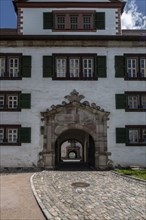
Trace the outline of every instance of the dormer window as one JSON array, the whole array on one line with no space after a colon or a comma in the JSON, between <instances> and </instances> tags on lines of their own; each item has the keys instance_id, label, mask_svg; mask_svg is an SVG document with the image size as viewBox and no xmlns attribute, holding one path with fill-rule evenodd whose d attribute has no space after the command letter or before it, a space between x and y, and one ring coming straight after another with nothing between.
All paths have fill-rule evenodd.
<instances>
[{"instance_id":1,"label":"dormer window","mask_svg":"<svg viewBox=\"0 0 146 220\"><path fill-rule=\"evenodd\" d=\"M64 11L64 10L56 10L52 12L45 12L43 15L43 25L44 29L52 29L52 31L92 31L101 30L105 29L105 13L103 12L98 12L91 10L82 11L80 10L71 10L73 11L68 10Z\"/></svg>"}]
</instances>

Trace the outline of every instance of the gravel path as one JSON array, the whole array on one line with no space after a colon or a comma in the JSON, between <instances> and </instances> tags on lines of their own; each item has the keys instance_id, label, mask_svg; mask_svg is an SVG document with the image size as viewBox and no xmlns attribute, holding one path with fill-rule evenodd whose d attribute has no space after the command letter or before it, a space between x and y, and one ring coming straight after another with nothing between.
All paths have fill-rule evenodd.
<instances>
[{"instance_id":1,"label":"gravel path","mask_svg":"<svg viewBox=\"0 0 146 220\"><path fill-rule=\"evenodd\" d=\"M31 188L30 182L30 178L32 175L32 173L22 173L20 174L15 174L1 175L0 178L0 220L45 220L45 218L42 213L36 201L32 191Z\"/></svg>"}]
</instances>

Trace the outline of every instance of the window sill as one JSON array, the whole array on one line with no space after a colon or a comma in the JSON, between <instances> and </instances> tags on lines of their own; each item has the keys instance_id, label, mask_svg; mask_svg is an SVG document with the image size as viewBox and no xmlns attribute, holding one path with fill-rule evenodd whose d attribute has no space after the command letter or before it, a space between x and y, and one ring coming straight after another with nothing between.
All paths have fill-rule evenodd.
<instances>
[{"instance_id":1,"label":"window sill","mask_svg":"<svg viewBox=\"0 0 146 220\"><path fill-rule=\"evenodd\" d=\"M130 77L132 78L126 77L125 76L125 80L130 81L146 81L146 77L132 77L134 78Z\"/></svg>"},{"instance_id":2,"label":"window sill","mask_svg":"<svg viewBox=\"0 0 146 220\"><path fill-rule=\"evenodd\" d=\"M130 146L137 147L141 146L146 147L146 143L139 143L133 144L135 143L131 144L133 143L126 143L126 146Z\"/></svg>"},{"instance_id":3,"label":"window sill","mask_svg":"<svg viewBox=\"0 0 146 220\"><path fill-rule=\"evenodd\" d=\"M70 78L64 77L60 77L56 78L58 77L53 77L52 80L64 80L75 81L79 80L77 81L95 81L99 79L97 77L85 78Z\"/></svg>"},{"instance_id":4,"label":"window sill","mask_svg":"<svg viewBox=\"0 0 146 220\"><path fill-rule=\"evenodd\" d=\"M52 32L95 32L98 30L94 29L52 29Z\"/></svg>"},{"instance_id":5,"label":"window sill","mask_svg":"<svg viewBox=\"0 0 146 220\"><path fill-rule=\"evenodd\" d=\"M22 77L0 77L0 80L22 80Z\"/></svg>"},{"instance_id":6,"label":"window sill","mask_svg":"<svg viewBox=\"0 0 146 220\"><path fill-rule=\"evenodd\" d=\"M21 143L0 143L0 146L21 146Z\"/></svg>"},{"instance_id":7,"label":"window sill","mask_svg":"<svg viewBox=\"0 0 146 220\"><path fill-rule=\"evenodd\" d=\"M125 109L125 112L146 112L146 109Z\"/></svg>"},{"instance_id":8,"label":"window sill","mask_svg":"<svg viewBox=\"0 0 146 220\"><path fill-rule=\"evenodd\" d=\"M20 109L0 109L0 112L20 112L22 110Z\"/></svg>"}]
</instances>

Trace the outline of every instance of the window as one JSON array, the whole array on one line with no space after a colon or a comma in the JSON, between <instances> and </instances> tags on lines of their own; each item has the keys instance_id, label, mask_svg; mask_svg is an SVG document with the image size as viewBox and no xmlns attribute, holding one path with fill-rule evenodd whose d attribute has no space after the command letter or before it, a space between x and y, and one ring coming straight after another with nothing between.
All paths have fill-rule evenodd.
<instances>
[{"instance_id":1,"label":"window","mask_svg":"<svg viewBox=\"0 0 146 220\"><path fill-rule=\"evenodd\" d=\"M58 16L57 17L57 29L65 29L65 17L63 14L62 16L60 15Z\"/></svg>"},{"instance_id":2,"label":"window","mask_svg":"<svg viewBox=\"0 0 146 220\"><path fill-rule=\"evenodd\" d=\"M18 129L10 128L12 129L7 129L8 139L7 137L8 143L17 143L18 141Z\"/></svg>"},{"instance_id":3,"label":"window","mask_svg":"<svg viewBox=\"0 0 146 220\"><path fill-rule=\"evenodd\" d=\"M127 77L130 78L146 78L146 58L138 57L134 58L130 57L127 57Z\"/></svg>"},{"instance_id":4,"label":"window","mask_svg":"<svg viewBox=\"0 0 146 220\"><path fill-rule=\"evenodd\" d=\"M125 77L125 79L130 80L146 80L146 56L142 54L126 54L123 56L116 56L115 59L115 72L116 72L115 76L118 77Z\"/></svg>"},{"instance_id":5,"label":"window","mask_svg":"<svg viewBox=\"0 0 146 220\"><path fill-rule=\"evenodd\" d=\"M79 56L73 55L66 55L66 57L62 57L57 55L54 55L55 59L55 78L73 79L91 79L96 78L95 75L95 59L96 59L95 55L90 56L90 57L87 55L77 55Z\"/></svg>"},{"instance_id":6,"label":"window","mask_svg":"<svg viewBox=\"0 0 146 220\"><path fill-rule=\"evenodd\" d=\"M0 131L0 143L3 143L4 137L4 129L1 128Z\"/></svg>"},{"instance_id":7,"label":"window","mask_svg":"<svg viewBox=\"0 0 146 220\"><path fill-rule=\"evenodd\" d=\"M83 19L83 29L86 30L90 30L91 28L91 16L90 15L86 15L86 17L84 14Z\"/></svg>"},{"instance_id":8,"label":"window","mask_svg":"<svg viewBox=\"0 0 146 220\"><path fill-rule=\"evenodd\" d=\"M19 57L11 56L8 56L4 57L0 57L0 77L19 77L20 63L20 59Z\"/></svg>"},{"instance_id":9,"label":"window","mask_svg":"<svg viewBox=\"0 0 146 220\"><path fill-rule=\"evenodd\" d=\"M97 56L97 54L91 54L87 53L89 54L54 54L51 56L43 56L43 77L47 78L50 77L54 80L97 80L97 78L106 78L107 76L107 65L106 56Z\"/></svg>"},{"instance_id":10,"label":"window","mask_svg":"<svg viewBox=\"0 0 146 220\"><path fill-rule=\"evenodd\" d=\"M129 128L127 127L128 131L128 136L129 138L128 143L131 144L135 144L133 145L138 144L145 144L146 142L146 126L145 128L141 127L138 127L132 128L133 127Z\"/></svg>"},{"instance_id":11,"label":"window","mask_svg":"<svg viewBox=\"0 0 146 220\"><path fill-rule=\"evenodd\" d=\"M56 58L56 73L57 77L66 77L66 58Z\"/></svg>"},{"instance_id":12,"label":"window","mask_svg":"<svg viewBox=\"0 0 146 220\"><path fill-rule=\"evenodd\" d=\"M146 146L146 126L144 125L128 125L126 126L124 127L126 128L116 128L116 143L125 143L127 147L128 146Z\"/></svg>"},{"instance_id":13,"label":"window","mask_svg":"<svg viewBox=\"0 0 146 220\"><path fill-rule=\"evenodd\" d=\"M94 24L95 11L88 11L84 12L80 11L54 11L55 22L55 26L54 30L61 31L69 31L67 30L74 31L76 30L81 31L85 31L90 30L95 31L96 29L95 25Z\"/></svg>"},{"instance_id":14,"label":"window","mask_svg":"<svg viewBox=\"0 0 146 220\"><path fill-rule=\"evenodd\" d=\"M130 91L132 92L125 92L125 94L116 94L116 109L125 109L127 111L146 111L146 92L140 92L136 91L138 92L132 91L134 92Z\"/></svg>"},{"instance_id":15,"label":"window","mask_svg":"<svg viewBox=\"0 0 146 220\"><path fill-rule=\"evenodd\" d=\"M70 29L74 30L78 29L78 16L74 15L72 16L70 16Z\"/></svg>"},{"instance_id":16,"label":"window","mask_svg":"<svg viewBox=\"0 0 146 220\"><path fill-rule=\"evenodd\" d=\"M21 125L0 125L0 145L21 145L21 143L31 143L31 128L27 127L21 127Z\"/></svg>"},{"instance_id":17,"label":"window","mask_svg":"<svg viewBox=\"0 0 146 220\"><path fill-rule=\"evenodd\" d=\"M127 105L127 109L132 110L146 110L146 92L126 92L127 97L128 97L127 101L128 101Z\"/></svg>"},{"instance_id":18,"label":"window","mask_svg":"<svg viewBox=\"0 0 146 220\"><path fill-rule=\"evenodd\" d=\"M80 58L70 58L69 61L70 61L69 66L70 77L79 77L80 69Z\"/></svg>"},{"instance_id":19,"label":"window","mask_svg":"<svg viewBox=\"0 0 146 220\"><path fill-rule=\"evenodd\" d=\"M22 93L19 91L0 91L0 111L19 111L23 108L30 108L31 106L31 95L29 94Z\"/></svg>"},{"instance_id":20,"label":"window","mask_svg":"<svg viewBox=\"0 0 146 220\"><path fill-rule=\"evenodd\" d=\"M12 79L16 80L17 79L21 79L21 77L30 77L31 75L31 56L22 56L22 54L0 54L0 78L4 80L11 79L12 81Z\"/></svg>"}]
</instances>

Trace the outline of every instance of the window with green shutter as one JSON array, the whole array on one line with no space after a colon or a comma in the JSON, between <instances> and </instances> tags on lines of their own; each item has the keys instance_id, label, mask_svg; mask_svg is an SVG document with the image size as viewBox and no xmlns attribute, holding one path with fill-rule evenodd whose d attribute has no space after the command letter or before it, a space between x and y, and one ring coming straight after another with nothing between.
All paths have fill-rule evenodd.
<instances>
[{"instance_id":1,"label":"window with green shutter","mask_svg":"<svg viewBox=\"0 0 146 220\"><path fill-rule=\"evenodd\" d=\"M127 105L126 107L126 94L116 94L115 98L116 96L116 109L126 109Z\"/></svg>"},{"instance_id":2,"label":"window with green shutter","mask_svg":"<svg viewBox=\"0 0 146 220\"><path fill-rule=\"evenodd\" d=\"M51 56L43 56L43 77L52 77L53 75L53 57Z\"/></svg>"},{"instance_id":3,"label":"window with green shutter","mask_svg":"<svg viewBox=\"0 0 146 220\"><path fill-rule=\"evenodd\" d=\"M105 12L98 12L96 13L95 14L95 29L100 30L104 30L105 28Z\"/></svg>"},{"instance_id":4,"label":"window with green shutter","mask_svg":"<svg viewBox=\"0 0 146 220\"><path fill-rule=\"evenodd\" d=\"M31 56L22 56L22 77L31 77Z\"/></svg>"},{"instance_id":5,"label":"window with green shutter","mask_svg":"<svg viewBox=\"0 0 146 220\"><path fill-rule=\"evenodd\" d=\"M97 56L97 65L96 63L97 69L97 77L103 78L108 76L107 75L106 71L107 73L106 68L106 56Z\"/></svg>"},{"instance_id":6,"label":"window with green shutter","mask_svg":"<svg viewBox=\"0 0 146 220\"><path fill-rule=\"evenodd\" d=\"M46 12L44 13L43 14L43 28L46 29L53 29L53 13L51 12Z\"/></svg>"},{"instance_id":7,"label":"window with green shutter","mask_svg":"<svg viewBox=\"0 0 146 220\"><path fill-rule=\"evenodd\" d=\"M125 76L125 60L124 56L115 56L115 77L122 78L126 77Z\"/></svg>"},{"instance_id":8,"label":"window with green shutter","mask_svg":"<svg viewBox=\"0 0 146 220\"><path fill-rule=\"evenodd\" d=\"M30 109L31 107L31 94L26 94L22 93L20 96L20 108L26 109Z\"/></svg>"},{"instance_id":9,"label":"window with green shutter","mask_svg":"<svg viewBox=\"0 0 146 220\"><path fill-rule=\"evenodd\" d=\"M127 135L126 128L116 128L116 143L127 143Z\"/></svg>"},{"instance_id":10,"label":"window with green shutter","mask_svg":"<svg viewBox=\"0 0 146 220\"><path fill-rule=\"evenodd\" d=\"M21 127L19 133L20 131L20 143L31 143L31 128L29 127Z\"/></svg>"}]
</instances>

